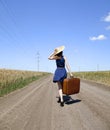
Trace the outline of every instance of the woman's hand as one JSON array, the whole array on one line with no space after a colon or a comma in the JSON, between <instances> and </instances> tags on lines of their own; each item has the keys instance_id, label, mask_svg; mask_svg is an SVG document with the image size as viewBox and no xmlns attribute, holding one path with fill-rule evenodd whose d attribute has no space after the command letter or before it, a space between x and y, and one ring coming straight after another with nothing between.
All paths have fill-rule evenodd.
<instances>
[{"instance_id":1,"label":"woman's hand","mask_svg":"<svg viewBox=\"0 0 110 130\"><path fill-rule=\"evenodd\" d=\"M74 77L72 73L70 71L70 77L73 78Z\"/></svg>"},{"instance_id":2,"label":"woman's hand","mask_svg":"<svg viewBox=\"0 0 110 130\"><path fill-rule=\"evenodd\" d=\"M70 76L73 77L73 75L70 71Z\"/></svg>"}]
</instances>

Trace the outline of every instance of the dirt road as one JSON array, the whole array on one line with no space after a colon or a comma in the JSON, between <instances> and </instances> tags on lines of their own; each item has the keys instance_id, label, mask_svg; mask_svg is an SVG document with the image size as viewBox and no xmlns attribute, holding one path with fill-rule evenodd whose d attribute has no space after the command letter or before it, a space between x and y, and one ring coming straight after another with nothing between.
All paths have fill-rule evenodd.
<instances>
[{"instance_id":1,"label":"dirt road","mask_svg":"<svg viewBox=\"0 0 110 130\"><path fill-rule=\"evenodd\" d=\"M84 82L81 82L81 90L79 94L74 95L70 96L65 96L64 94L65 103L64 107L60 107L60 106L57 102L57 84L52 83L52 75L51 75L32 83L26 87L22 89L16 91L4 97L0 98L0 130L110 130L110 89L106 87L95 84L88 83Z\"/></svg>"}]
</instances>

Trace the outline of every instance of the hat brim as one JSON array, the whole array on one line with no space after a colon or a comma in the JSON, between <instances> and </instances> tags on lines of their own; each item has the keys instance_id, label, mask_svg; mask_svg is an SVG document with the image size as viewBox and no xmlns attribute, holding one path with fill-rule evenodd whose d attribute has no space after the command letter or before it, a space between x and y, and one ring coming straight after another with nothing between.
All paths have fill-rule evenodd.
<instances>
[{"instance_id":1,"label":"hat brim","mask_svg":"<svg viewBox=\"0 0 110 130\"><path fill-rule=\"evenodd\" d=\"M61 52L65 49L65 46L61 46L56 48L55 48L54 52L50 55L53 55L54 56Z\"/></svg>"}]
</instances>

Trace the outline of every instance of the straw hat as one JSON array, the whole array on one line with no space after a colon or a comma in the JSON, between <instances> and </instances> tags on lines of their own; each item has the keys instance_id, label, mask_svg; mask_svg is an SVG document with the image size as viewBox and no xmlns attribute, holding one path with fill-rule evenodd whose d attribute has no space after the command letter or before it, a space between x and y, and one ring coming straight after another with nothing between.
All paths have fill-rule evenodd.
<instances>
[{"instance_id":1,"label":"straw hat","mask_svg":"<svg viewBox=\"0 0 110 130\"><path fill-rule=\"evenodd\" d=\"M53 54L51 55L55 55L59 53L65 49L65 46L62 46L55 48Z\"/></svg>"}]
</instances>

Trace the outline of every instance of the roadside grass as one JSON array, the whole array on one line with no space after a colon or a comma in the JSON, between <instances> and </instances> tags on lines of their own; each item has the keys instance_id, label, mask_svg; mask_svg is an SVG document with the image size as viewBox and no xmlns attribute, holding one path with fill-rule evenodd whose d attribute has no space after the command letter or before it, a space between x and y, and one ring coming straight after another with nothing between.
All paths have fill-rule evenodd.
<instances>
[{"instance_id":1,"label":"roadside grass","mask_svg":"<svg viewBox=\"0 0 110 130\"><path fill-rule=\"evenodd\" d=\"M6 95L7 94L15 90L23 87L36 80L37 80L42 77L49 74L50 73L44 72L40 72L26 71L14 70L0 69L0 96Z\"/></svg>"},{"instance_id":2,"label":"roadside grass","mask_svg":"<svg viewBox=\"0 0 110 130\"><path fill-rule=\"evenodd\" d=\"M75 77L79 77L80 78L94 81L100 83L110 86L110 71L97 71L93 72L75 72L73 73Z\"/></svg>"}]
</instances>

